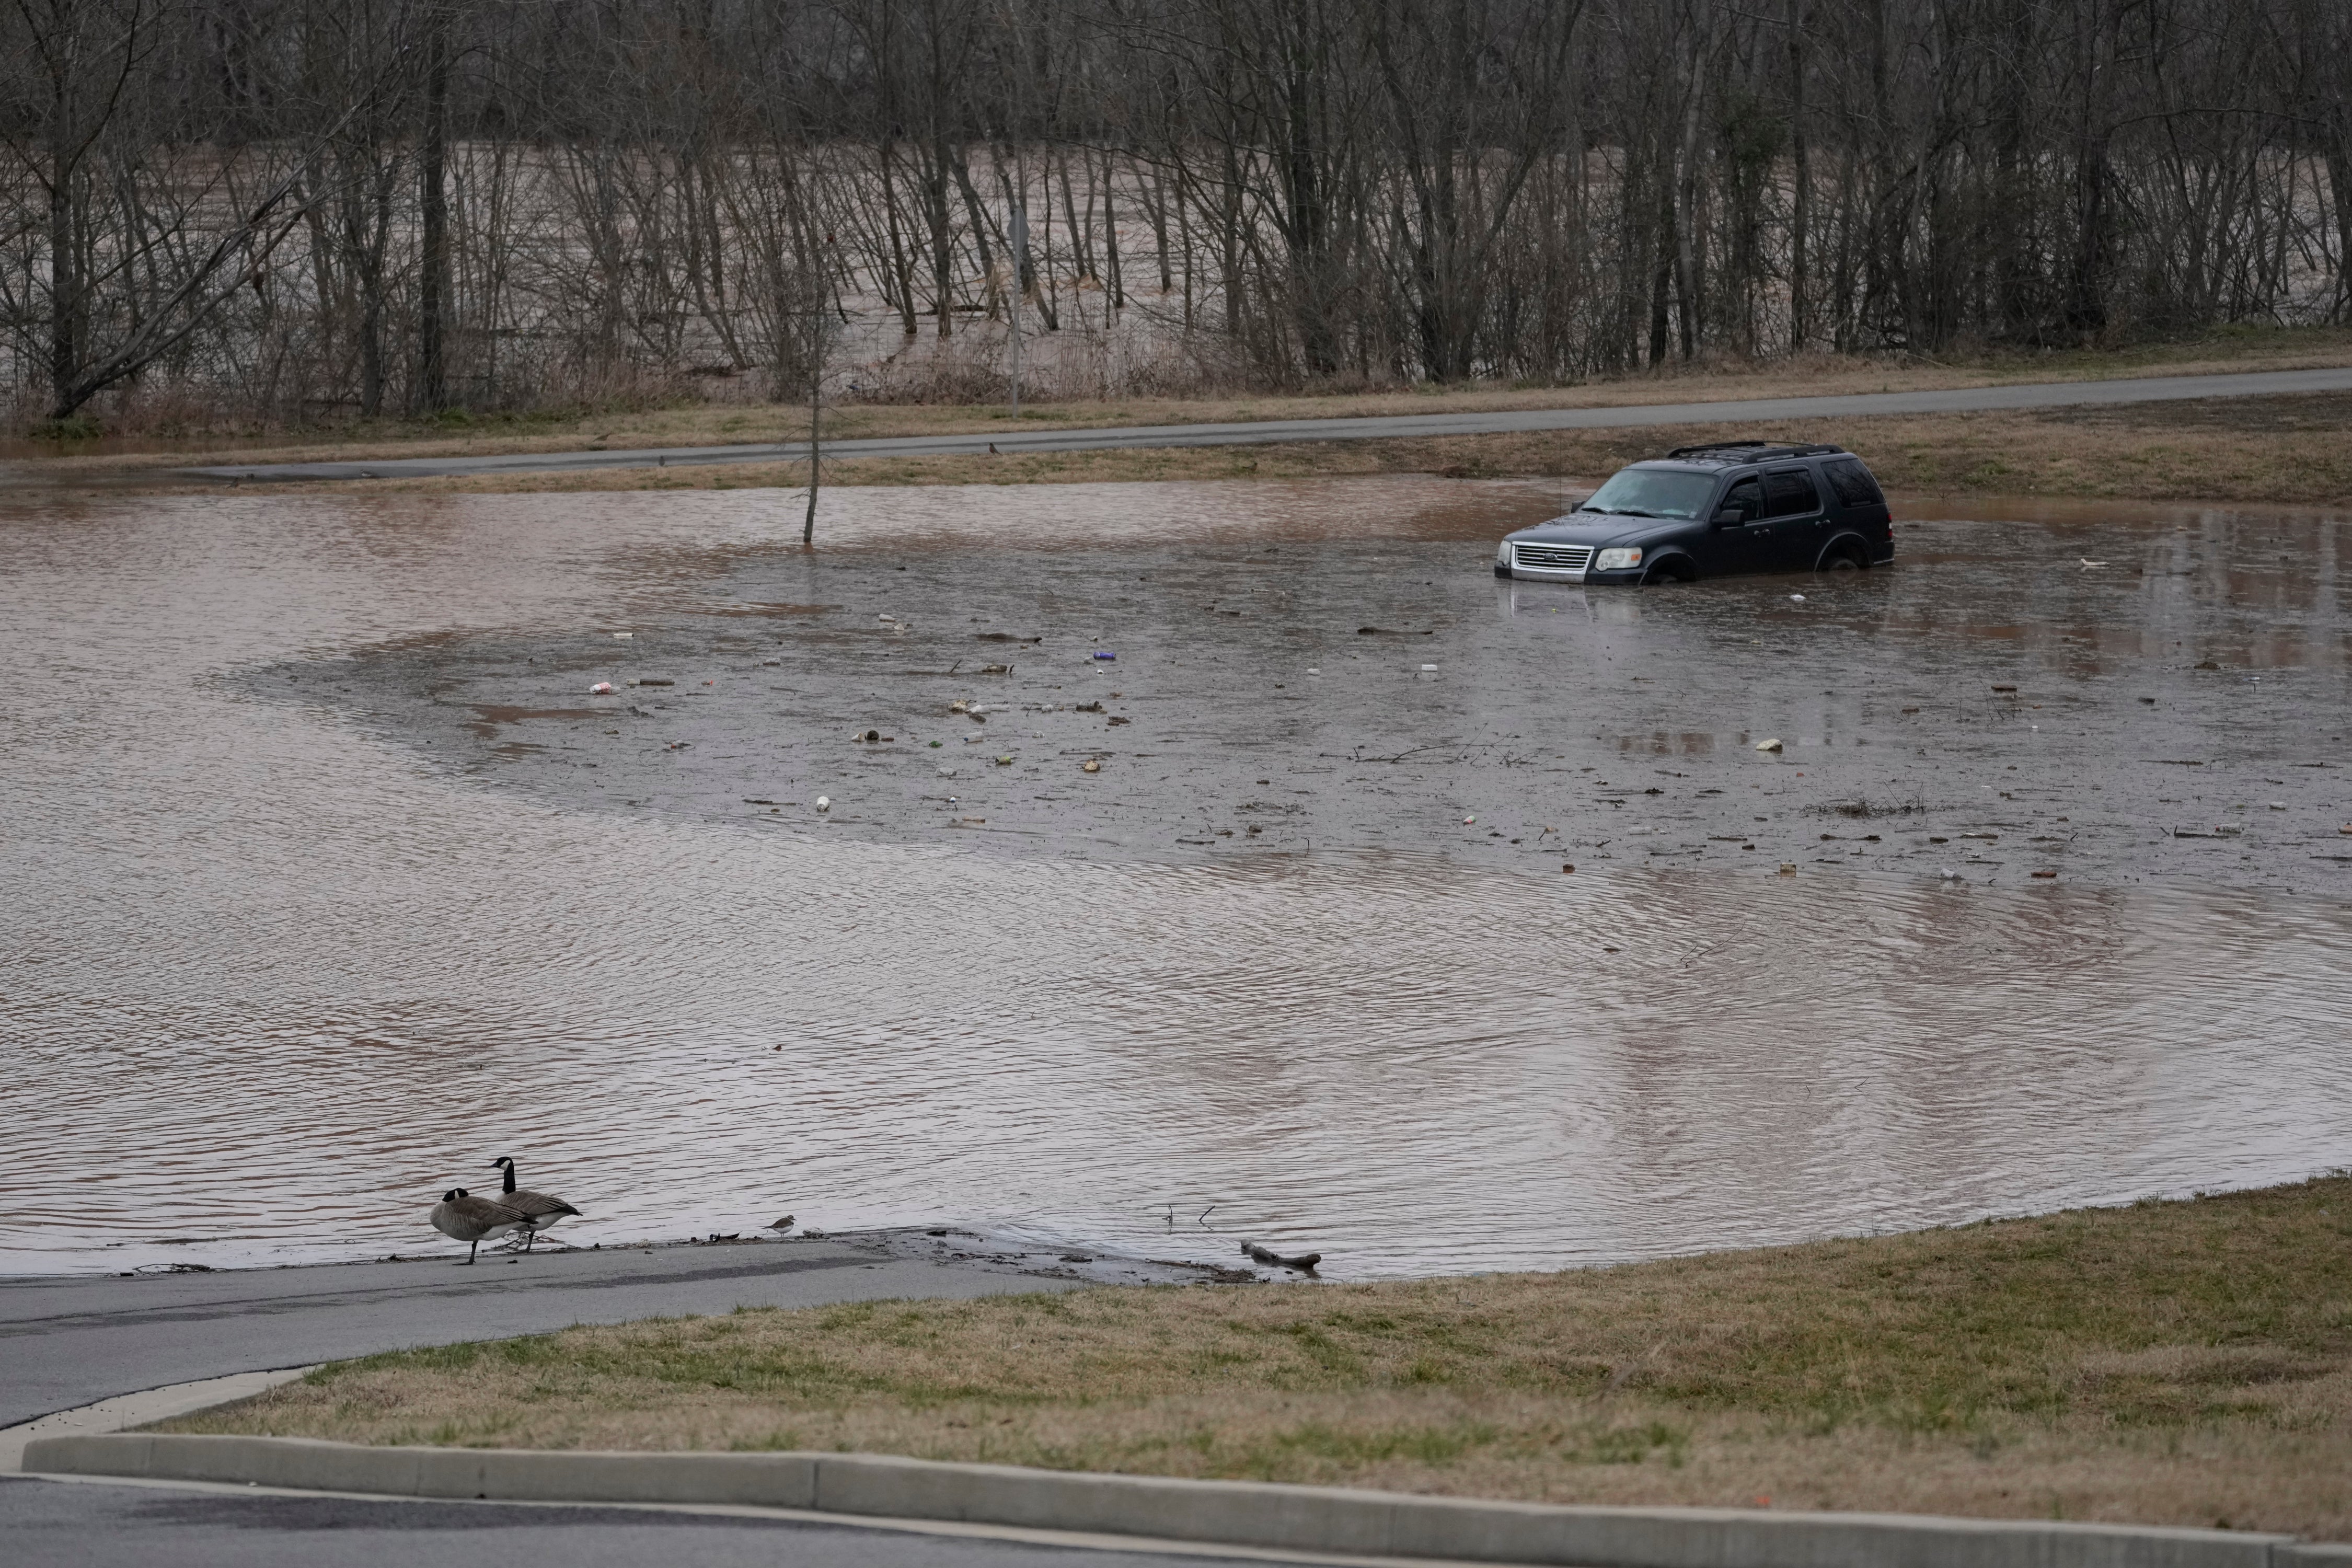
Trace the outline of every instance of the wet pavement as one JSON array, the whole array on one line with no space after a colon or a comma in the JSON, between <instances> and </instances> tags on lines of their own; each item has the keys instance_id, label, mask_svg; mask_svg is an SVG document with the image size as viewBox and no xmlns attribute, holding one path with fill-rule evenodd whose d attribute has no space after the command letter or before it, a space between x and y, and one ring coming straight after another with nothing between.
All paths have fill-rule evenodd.
<instances>
[{"instance_id":1,"label":"wet pavement","mask_svg":"<svg viewBox=\"0 0 2352 1568\"><path fill-rule=\"evenodd\" d=\"M1899 506L1899 566L1843 579L1747 579L1626 594L1494 580L1496 535L1559 507L1553 487L1399 479L829 492L817 554L798 554L788 494L192 499L43 503L1 519L5 840L0 842L0 1020L16 1068L0 1146L0 1268L24 1272L308 1260L417 1249L431 1200L501 1153L583 1209L580 1242L752 1230L786 1210L822 1230L966 1227L1041 1248L1231 1263L1243 1238L1325 1254L1330 1278L1596 1262L2290 1178L2352 1161L2341 1020L2352 998L2343 519L2294 511Z\"/></svg>"},{"instance_id":2,"label":"wet pavement","mask_svg":"<svg viewBox=\"0 0 2352 1568\"><path fill-rule=\"evenodd\" d=\"M658 1315L728 1313L740 1306L795 1307L911 1297L953 1298L1068 1288L1085 1274L1065 1264L1053 1279L912 1255L916 1249L800 1238L719 1245L536 1250L526 1256L488 1249L469 1267L461 1253L308 1268L121 1277L94 1276L0 1279L0 1426L131 1392L237 1373L299 1366L395 1349L554 1331L577 1324L621 1322Z\"/></svg>"}]
</instances>

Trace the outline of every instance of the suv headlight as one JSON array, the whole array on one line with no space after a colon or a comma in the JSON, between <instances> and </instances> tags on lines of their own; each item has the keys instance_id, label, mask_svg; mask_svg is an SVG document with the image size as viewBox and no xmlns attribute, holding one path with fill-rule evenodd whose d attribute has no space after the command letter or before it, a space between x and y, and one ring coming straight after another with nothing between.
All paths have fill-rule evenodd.
<instances>
[{"instance_id":1,"label":"suv headlight","mask_svg":"<svg viewBox=\"0 0 2352 1568\"><path fill-rule=\"evenodd\" d=\"M1596 568L1604 571L1632 568L1641 563L1643 552L1641 548L1618 548L1601 551L1595 562Z\"/></svg>"},{"instance_id":2,"label":"suv headlight","mask_svg":"<svg viewBox=\"0 0 2352 1568\"><path fill-rule=\"evenodd\" d=\"M1513 564L1510 542L1507 539L1498 544L1496 559L1496 565L1507 567Z\"/></svg>"}]
</instances>

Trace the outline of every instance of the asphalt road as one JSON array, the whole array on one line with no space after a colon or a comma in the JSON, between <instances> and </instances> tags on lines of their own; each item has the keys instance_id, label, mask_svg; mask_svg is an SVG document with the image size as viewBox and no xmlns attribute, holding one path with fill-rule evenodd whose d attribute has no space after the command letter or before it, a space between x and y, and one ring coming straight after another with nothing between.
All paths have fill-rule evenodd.
<instances>
[{"instance_id":1,"label":"asphalt road","mask_svg":"<svg viewBox=\"0 0 2352 1568\"><path fill-rule=\"evenodd\" d=\"M855 1300L963 1297L1067 1288L1070 1282L903 1259L824 1240L792 1240L735 1246L485 1255L473 1268L447 1261L370 1263L179 1275L0 1279L0 1426L126 1393L242 1372L296 1366L408 1347L508 1337L663 1315L722 1313L740 1305L798 1307Z\"/></svg>"},{"instance_id":2,"label":"asphalt road","mask_svg":"<svg viewBox=\"0 0 2352 1568\"><path fill-rule=\"evenodd\" d=\"M1704 424L1775 423L1890 415L1965 412L2352 391L2352 367L2309 370L2159 377L1925 391L1567 409L1458 413L859 439L825 443L824 453L835 458L1003 454L1152 447L1205 447ZM434 477L805 460L804 442L708 447L193 468L184 473L224 479L278 481Z\"/></svg>"},{"instance_id":3,"label":"asphalt road","mask_svg":"<svg viewBox=\"0 0 2352 1568\"><path fill-rule=\"evenodd\" d=\"M620 1509L519 1506L268 1495L0 1479L0 1536L11 1568L144 1568L163 1563L183 1568L471 1568L488 1561L505 1568L627 1568L657 1562L665 1568L717 1568L788 1563L794 1568L1000 1568L1048 1561L1057 1568L1175 1568L1202 1559L1101 1551L748 1517Z\"/></svg>"}]
</instances>

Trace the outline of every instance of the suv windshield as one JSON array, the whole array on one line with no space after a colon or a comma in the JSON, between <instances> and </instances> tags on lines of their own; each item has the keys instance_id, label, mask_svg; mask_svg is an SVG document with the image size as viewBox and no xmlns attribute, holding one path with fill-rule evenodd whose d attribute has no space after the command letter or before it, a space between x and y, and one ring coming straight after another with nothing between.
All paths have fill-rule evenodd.
<instances>
[{"instance_id":1,"label":"suv windshield","mask_svg":"<svg viewBox=\"0 0 2352 1568\"><path fill-rule=\"evenodd\" d=\"M1576 510L1581 512L1601 512L1684 520L1698 518L1717 481L1713 474L1633 467L1621 470Z\"/></svg>"}]
</instances>

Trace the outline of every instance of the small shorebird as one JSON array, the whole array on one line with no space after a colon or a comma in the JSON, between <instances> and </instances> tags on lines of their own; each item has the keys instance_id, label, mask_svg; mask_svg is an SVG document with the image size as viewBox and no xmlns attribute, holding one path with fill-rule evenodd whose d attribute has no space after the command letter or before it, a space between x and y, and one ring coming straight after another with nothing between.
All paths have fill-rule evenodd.
<instances>
[{"instance_id":1,"label":"small shorebird","mask_svg":"<svg viewBox=\"0 0 2352 1568\"><path fill-rule=\"evenodd\" d=\"M528 1221L521 1212L494 1200L471 1195L466 1188L450 1189L428 1216L433 1226L448 1237L469 1243L468 1265L476 1261L479 1240L500 1232L524 1226Z\"/></svg>"},{"instance_id":2,"label":"small shorebird","mask_svg":"<svg viewBox=\"0 0 2352 1568\"><path fill-rule=\"evenodd\" d=\"M521 1228L526 1234L526 1251L531 1247L539 1232L547 1228L564 1216L578 1216L580 1212L571 1205L552 1195L518 1187L512 1157L501 1156L491 1163L504 1172L504 1190L498 1201L522 1215Z\"/></svg>"}]
</instances>

